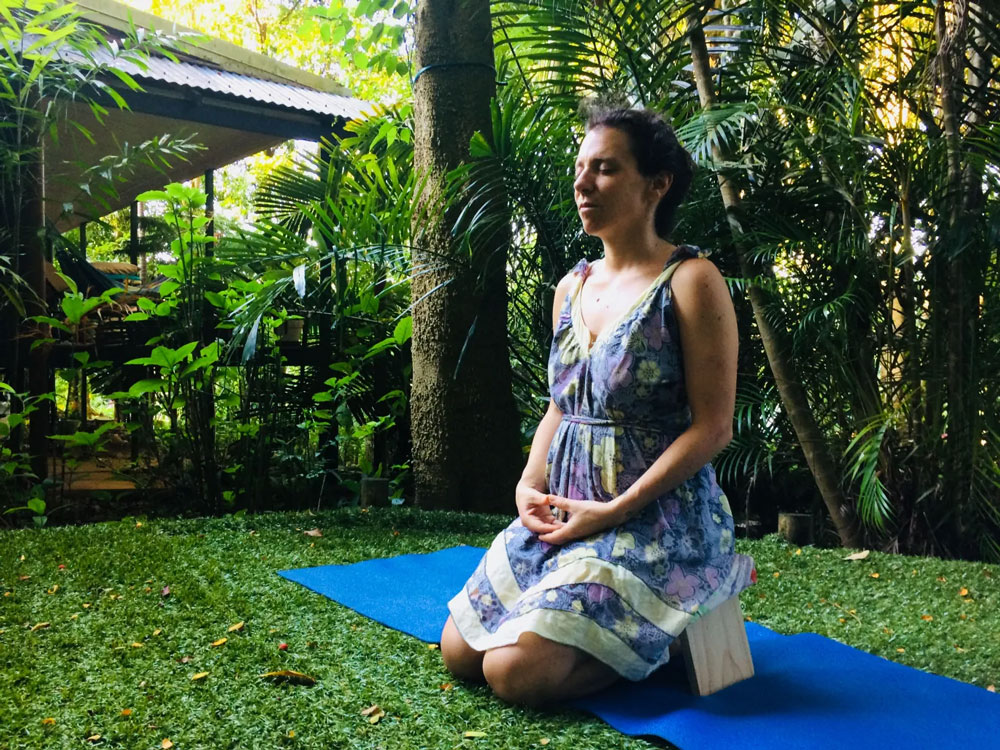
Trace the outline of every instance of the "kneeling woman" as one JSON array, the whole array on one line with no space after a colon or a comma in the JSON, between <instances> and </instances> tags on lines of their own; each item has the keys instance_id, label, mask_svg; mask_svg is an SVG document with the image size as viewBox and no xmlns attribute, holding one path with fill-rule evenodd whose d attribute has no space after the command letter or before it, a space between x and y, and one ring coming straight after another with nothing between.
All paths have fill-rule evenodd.
<instances>
[{"instance_id":1,"label":"kneeling woman","mask_svg":"<svg viewBox=\"0 0 1000 750\"><path fill-rule=\"evenodd\" d=\"M692 246L676 246L664 239L691 180L692 161L661 117L643 110L606 110L592 113L576 164L575 197L584 231L603 240L604 258L591 264L583 259L557 286L554 304L554 337L548 365L551 401L535 435L527 464L515 494L519 517L497 537L463 590L451 601L440 647L446 665L458 678L485 681L506 701L528 704L569 699L600 689L622 677L638 681L669 660L671 643L691 621L749 586L753 573L751 559L734 554L732 513L709 462L730 440L735 397L737 334L734 310L722 274Z\"/></svg>"}]
</instances>

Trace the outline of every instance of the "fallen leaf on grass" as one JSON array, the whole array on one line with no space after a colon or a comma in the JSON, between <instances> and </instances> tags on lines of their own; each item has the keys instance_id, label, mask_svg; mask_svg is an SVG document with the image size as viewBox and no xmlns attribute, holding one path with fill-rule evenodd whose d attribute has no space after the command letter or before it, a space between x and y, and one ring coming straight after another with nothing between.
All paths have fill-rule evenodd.
<instances>
[{"instance_id":1,"label":"fallen leaf on grass","mask_svg":"<svg viewBox=\"0 0 1000 750\"><path fill-rule=\"evenodd\" d=\"M304 535L312 537L321 537L323 536L321 531L318 527L313 529L307 530L303 532Z\"/></svg>"},{"instance_id":2,"label":"fallen leaf on grass","mask_svg":"<svg viewBox=\"0 0 1000 750\"><path fill-rule=\"evenodd\" d=\"M990 684L986 688L987 691L995 693L996 691L995 685Z\"/></svg>"},{"instance_id":3,"label":"fallen leaf on grass","mask_svg":"<svg viewBox=\"0 0 1000 750\"><path fill-rule=\"evenodd\" d=\"M191 657L186 655L179 659L179 663L186 664L190 662L191 661Z\"/></svg>"},{"instance_id":4,"label":"fallen leaf on grass","mask_svg":"<svg viewBox=\"0 0 1000 750\"><path fill-rule=\"evenodd\" d=\"M967 596L969 592L967 588L966 587L962 587L959 591L959 595L963 597Z\"/></svg>"},{"instance_id":5,"label":"fallen leaf on grass","mask_svg":"<svg viewBox=\"0 0 1000 750\"><path fill-rule=\"evenodd\" d=\"M233 633L231 632L242 631L244 628L244 620L230 626L227 631L228 632Z\"/></svg>"},{"instance_id":6,"label":"fallen leaf on grass","mask_svg":"<svg viewBox=\"0 0 1000 750\"><path fill-rule=\"evenodd\" d=\"M96 734L86 738L87 741L92 742L96 742L100 740L101 739L101 735L100 734Z\"/></svg>"},{"instance_id":7,"label":"fallen leaf on grass","mask_svg":"<svg viewBox=\"0 0 1000 750\"><path fill-rule=\"evenodd\" d=\"M870 577L878 579L880 576L881 575L877 572L875 572L870 574Z\"/></svg>"},{"instance_id":8,"label":"fallen leaf on grass","mask_svg":"<svg viewBox=\"0 0 1000 750\"><path fill-rule=\"evenodd\" d=\"M30 579L32 577L29 575L20 575L19 577L19 581L26 581Z\"/></svg>"},{"instance_id":9,"label":"fallen leaf on grass","mask_svg":"<svg viewBox=\"0 0 1000 750\"><path fill-rule=\"evenodd\" d=\"M539 744L543 746L548 745L550 741L549 738L541 738L539 742Z\"/></svg>"},{"instance_id":10,"label":"fallen leaf on grass","mask_svg":"<svg viewBox=\"0 0 1000 750\"><path fill-rule=\"evenodd\" d=\"M120 715L124 717L129 717L132 713L132 709L126 708L121 711Z\"/></svg>"},{"instance_id":11,"label":"fallen leaf on grass","mask_svg":"<svg viewBox=\"0 0 1000 750\"><path fill-rule=\"evenodd\" d=\"M134 642L130 645L134 648L141 648L145 645L144 644L139 642Z\"/></svg>"},{"instance_id":12,"label":"fallen leaf on grass","mask_svg":"<svg viewBox=\"0 0 1000 750\"><path fill-rule=\"evenodd\" d=\"M47 590L47 593L51 595L56 593L59 589L59 585L57 584Z\"/></svg>"},{"instance_id":13,"label":"fallen leaf on grass","mask_svg":"<svg viewBox=\"0 0 1000 750\"><path fill-rule=\"evenodd\" d=\"M845 560L862 560L866 558L870 555L870 550L862 550L864 551L856 552L841 559Z\"/></svg>"},{"instance_id":14,"label":"fallen leaf on grass","mask_svg":"<svg viewBox=\"0 0 1000 750\"><path fill-rule=\"evenodd\" d=\"M34 632L44 628L48 628L51 624L48 622L40 622L33 626L30 630L30 632Z\"/></svg>"},{"instance_id":15,"label":"fallen leaf on grass","mask_svg":"<svg viewBox=\"0 0 1000 750\"><path fill-rule=\"evenodd\" d=\"M174 747L174 743L168 738L164 738L160 745L163 750L169 750Z\"/></svg>"},{"instance_id":16,"label":"fallen leaf on grass","mask_svg":"<svg viewBox=\"0 0 1000 750\"><path fill-rule=\"evenodd\" d=\"M921 616L921 619L925 621L931 621L933 620L933 616L926 614L925 614Z\"/></svg>"},{"instance_id":17,"label":"fallen leaf on grass","mask_svg":"<svg viewBox=\"0 0 1000 750\"><path fill-rule=\"evenodd\" d=\"M165 597L169 596L171 592L170 589L169 585L166 585L161 591L161 597Z\"/></svg>"},{"instance_id":18,"label":"fallen leaf on grass","mask_svg":"<svg viewBox=\"0 0 1000 750\"><path fill-rule=\"evenodd\" d=\"M91 607L91 604L89 603L83 603L82 606L85 609L87 609Z\"/></svg>"},{"instance_id":19,"label":"fallen leaf on grass","mask_svg":"<svg viewBox=\"0 0 1000 750\"><path fill-rule=\"evenodd\" d=\"M448 691L453 689L453 684L447 682L440 685L440 689L443 691Z\"/></svg>"},{"instance_id":20,"label":"fallen leaf on grass","mask_svg":"<svg viewBox=\"0 0 1000 750\"><path fill-rule=\"evenodd\" d=\"M211 673L207 672L200 672L193 675L190 679L194 681L200 680L206 677Z\"/></svg>"},{"instance_id":21,"label":"fallen leaf on grass","mask_svg":"<svg viewBox=\"0 0 1000 750\"><path fill-rule=\"evenodd\" d=\"M154 637L159 635L162 633L162 629L158 628L152 632L152 636Z\"/></svg>"},{"instance_id":22,"label":"fallen leaf on grass","mask_svg":"<svg viewBox=\"0 0 1000 750\"><path fill-rule=\"evenodd\" d=\"M435 643L429 643L431 644L427 644L428 651L429 650L437 650L439 647L439 645Z\"/></svg>"},{"instance_id":23,"label":"fallen leaf on grass","mask_svg":"<svg viewBox=\"0 0 1000 750\"><path fill-rule=\"evenodd\" d=\"M466 731L463 735L464 738L482 738L487 736L487 733L482 731Z\"/></svg>"},{"instance_id":24,"label":"fallen leaf on grass","mask_svg":"<svg viewBox=\"0 0 1000 750\"><path fill-rule=\"evenodd\" d=\"M211 643L211 647L217 647L221 646L227 642L228 638L223 637Z\"/></svg>"},{"instance_id":25,"label":"fallen leaf on grass","mask_svg":"<svg viewBox=\"0 0 1000 750\"><path fill-rule=\"evenodd\" d=\"M289 670L281 670L270 672L259 675L260 678L268 678L277 681L287 681L296 684L311 686L317 684L317 679L309 675L300 672Z\"/></svg>"},{"instance_id":26,"label":"fallen leaf on grass","mask_svg":"<svg viewBox=\"0 0 1000 750\"><path fill-rule=\"evenodd\" d=\"M386 714L386 713L377 703L361 711L361 715L367 717L369 723L373 725L378 723Z\"/></svg>"},{"instance_id":27,"label":"fallen leaf on grass","mask_svg":"<svg viewBox=\"0 0 1000 750\"><path fill-rule=\"evenodd\" d=\"M45 726L50 726L55 724L55 719L51 717L47 717L49 718L44 718L41 723Z\"/></svg>"}]
</instances>

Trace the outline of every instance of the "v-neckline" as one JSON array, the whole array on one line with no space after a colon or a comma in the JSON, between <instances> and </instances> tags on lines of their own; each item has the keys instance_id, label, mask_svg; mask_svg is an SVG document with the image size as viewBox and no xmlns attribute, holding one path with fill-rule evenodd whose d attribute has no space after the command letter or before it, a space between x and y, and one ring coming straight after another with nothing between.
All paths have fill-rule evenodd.
<instances>
[{"instance_id":1,"label":"v-neckline","mask_svg":"<svg viewBox=\"0 0 1000 750\"><path fill-rule=\"evenodd\" d=\"M588 356L596 349L597 345L607 338L609 334L618 329L649 297L669 276L674 265L673 261L682 246L678 246L664 264L664 268L642 293L636 298L635 302L613 321L605 326L600 333L595 336L584 321L582 311L582 291L587 278L590 274L593 265L588 260L571 298L571 314L573 331L582 350Z\"/></svg>"}]
</instances>

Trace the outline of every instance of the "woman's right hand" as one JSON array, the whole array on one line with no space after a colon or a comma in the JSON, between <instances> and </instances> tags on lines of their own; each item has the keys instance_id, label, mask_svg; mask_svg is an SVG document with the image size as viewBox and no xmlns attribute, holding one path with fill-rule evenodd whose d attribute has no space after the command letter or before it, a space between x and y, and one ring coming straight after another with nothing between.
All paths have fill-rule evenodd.
<instances>
[{"instance_id":1,"label":"woman's right hand","mask_svg":"<svg viewBox=\"0 0 1000 750\"><path fill-rule=\"evenodd\" d=\"M549 501L549 495L538 490L523 481L518 482L515 493L516 504L521 521L524 527L537 534L545 534L553 532L562 527L563 523L553 513Z\"/></svg>"}]
</instances>

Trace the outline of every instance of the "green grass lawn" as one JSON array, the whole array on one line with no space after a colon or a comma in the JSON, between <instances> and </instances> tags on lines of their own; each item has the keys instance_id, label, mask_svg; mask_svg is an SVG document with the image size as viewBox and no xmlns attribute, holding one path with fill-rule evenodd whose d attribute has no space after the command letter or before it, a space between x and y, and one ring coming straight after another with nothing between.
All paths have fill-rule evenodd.
<instances>
[{"instance_id":1,"label":"green grass lawn","mask_svg":"<svg viewBox=\"0 0 1000 750\"><path fill-rule=\"evenodd\" d=\"M353 562L372 557L431 551L461 543L483 546L509 519L394 509L368 512L346 509L318 514L288 513L201 520L131 520L87 526L0 532L0 749L108 747L138 749L304 748L644 748L655 745L623 736L588 715L565 711L531 711L505 706L483 688L452 684L436 649L382 626L276 575L279 569ZM738 550L756 558L760 582L741 596L747 617L782 633L813 631L893 660L985 687L1000 681L1000 566L873 554L861 561L844 561L845 551L792 547L770 536L762 541L738 541ZM315 686L273 683L257 675L282 668L307 673L319 680ZM376 704L386 712L365 717L361 712ZM319 527L322 538L302 533Z\"/></svg>"}]
</instances>

